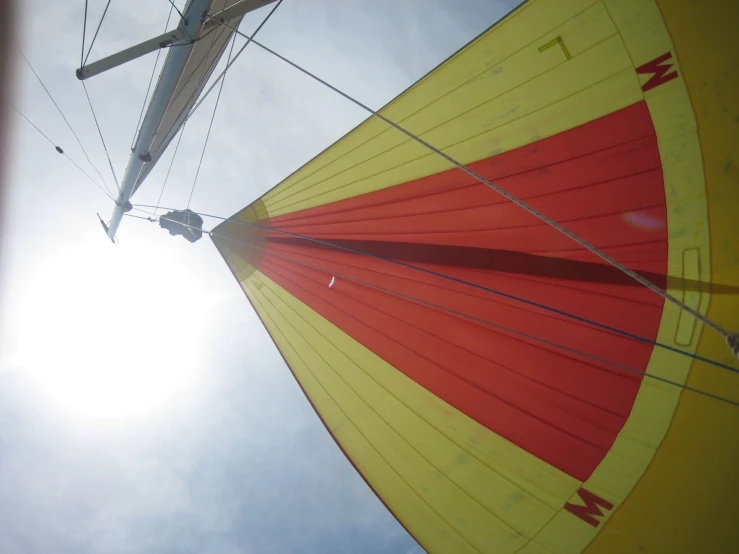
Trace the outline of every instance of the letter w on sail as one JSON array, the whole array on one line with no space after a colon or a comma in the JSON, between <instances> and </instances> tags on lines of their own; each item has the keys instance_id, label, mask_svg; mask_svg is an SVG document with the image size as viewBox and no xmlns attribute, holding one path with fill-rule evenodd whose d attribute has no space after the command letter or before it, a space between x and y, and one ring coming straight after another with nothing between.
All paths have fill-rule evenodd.
<instances>
[{"instance_id":1,"label":"letter w on sail","mask_svg":"<svg viewBox=\"0 0 739 554\"><path fill-rule=\"evenodd\" d=\"M581 487L577 492L584 505L579 505L570 503L566 503L564 508L571 513L584 521L593 527L597 527L600 523L599 518L604 517L605 513L601 509L601 507L607 511L611 510L614 506L613 504L588 491Z\"/></svg>"},{"instance_id":2,"label":"letter w on sail","mask_svg":"<svg viewBox=\"0 0 739 554\"><path fill-rule=\"evenodd\" d=\"M635 69L638 74L646 74L651 76L642 86L642 91L646 92L663 84L677 77L678 75L677 71L669 72L673 65L672 63L665 63L672 59L672 53L668 52L660 56Z\"/></svg>"}]
</instances>

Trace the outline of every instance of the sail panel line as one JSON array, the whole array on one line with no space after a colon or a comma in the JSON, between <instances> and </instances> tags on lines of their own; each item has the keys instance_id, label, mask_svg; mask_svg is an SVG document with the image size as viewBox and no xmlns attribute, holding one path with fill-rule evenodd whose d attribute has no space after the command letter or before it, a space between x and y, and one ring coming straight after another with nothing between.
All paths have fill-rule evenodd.
<instances>
[{"instance_id":1,"label":"sail panel line","mask_svg":"<svg viewBox=\"0 0 739 554\"><path fill-rule=\"evenodd\" d=\"M728 340L734 335L717 323L686 304L668 292L640 275L590 243L499 186L406 129L314 74L252 38L253 42L259 47L332 90L366 111L430 150L469 175L492 189L496 192L544 222L627 275L677 307L713 329ZM220 25L227 27L245 38L249 36L223 22L218 21Z\"/></svg>"},{"instance_id":2,"label":"sail panel line","mask_svg":"<svg viewBox=\"0 0 739 554\"><path fill-rule=\"evenodd\" d=\"M231 223L255 228L313 242L341 250L376 259L438 277L522 303L547 311L642 342L685 356L734 373L739 373L739 369L727 364L686 351L656 340L651 339L587 318L581 317L566 311L560 310L551 306L458 278L443 273L398 260L387 258L347 246L337 244L324 240L282 230L249 221L245 221L199 212L193 212L200 216L216 219L226 223ZM155 208L155 206L144 204L134 204L134 209L146 213L151 213L141 208ZM220 238L243 242L225 235ZM212 236L221 236L212 232L203 230ZM156 206L160 209L171 210L176 209Z\"/></svg>"},{"instance_id":3,"label":"sail panel line","mask_svg":"<svg viewBox=\"0 0 739 554\"><path fill-rule=\"evenodd\" d=\"M675 381L611 360L528 333L494 322L452 309L448 307L362 280L350 275L338 272L333 269L320 266L282 254L269 252L270 255L296 263L308 268L315 269L394 296L449 313L451 315L463 318L549 346L602 363L639 376L653 379L662 383L734 406L739 407L739 402L723 396ZM655 346L661 346L680 354L684 354L695 359L735 372L739 370L730 366L664 345L656 341L615 330L638 340L651 343ZM198 229L211 236L240 244L267 253L267 249L255 245L247 241L220 234L212 230ZM126 212L125 216L156 222L162 219L175 221L159 215L155 218L138 216ZM155 212L150 212L137 207L143 205L137 204L133 210L156 216ZM194 212L202 216L226 221L227 218ZM425 271L421 268L393 260L387 262L397 263ZM452 279L455 278L436 272L431 272L441 277ZM369 256L373 255L351 249L352 252ZM177 221L178 224L195 229L196 227ZM567 314L574 318L581 319L571 314ZM604 325L590 322L602 327ZM245 223L231 220L234 223ZM309 240L314 240L309 237L303 237ZM277 228L272 230L278 232Z\"/></svg>"}]
</instances>

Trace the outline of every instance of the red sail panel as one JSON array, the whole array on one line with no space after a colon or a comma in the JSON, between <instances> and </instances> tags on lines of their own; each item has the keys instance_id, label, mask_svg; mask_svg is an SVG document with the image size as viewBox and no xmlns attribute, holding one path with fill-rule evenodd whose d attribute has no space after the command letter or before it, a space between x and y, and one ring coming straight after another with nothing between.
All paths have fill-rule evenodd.
<instances>
[{"instance_id":1,"label":"red sail panel","mask_svg":"<svg viewBox=\"0 0 739 554\"><path fill-rule=\"evenodd\" d=\"M372 256L363 255L276 232L269 233L260 271L415 381L483 425L579 480L586 480L605 455L629 415L641 379L638 375L491 325L499 325L644 371L653 346L548 311L457 282L387 262L398 260L603 323L648 339L656 339L663 300L548 226L457 169L370 194L271 219L271 228L332 242ZM664 188L656 137L645 105L640 103L572 130L472 165L474 169L662 286L668 257ZM242 245L244 258L251 258L248 246Z\"/></svg>"}]
</instances>

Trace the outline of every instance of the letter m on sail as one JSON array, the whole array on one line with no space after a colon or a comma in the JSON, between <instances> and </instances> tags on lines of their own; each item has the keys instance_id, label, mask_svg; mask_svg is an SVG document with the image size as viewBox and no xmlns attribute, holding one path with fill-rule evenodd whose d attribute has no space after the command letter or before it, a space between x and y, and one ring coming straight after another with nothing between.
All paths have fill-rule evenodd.
<instances>
[{"instance_id":1,"label":"letter m on sail","mask_svg":"<svg viewBox=\"0 0 739 554\"><path fill-rule=\"evenodd\" d=\"M673 65L668 61L672 59L672 53L668 52L660 56L635 69L638 74L652 75L641 87L644 93L663 84L677 77L678 75L677 71L669 72Z\"/></svg>"},{"instance_id":2,"label":"letter m on sail","mask_svg":"<svg viewBox=\"0 0 739 554\"><path fill-rule=\"evenodd\" d=\"M569 502L565 504L564 508L593 527L597 527L600 523L599 519L605 515L601 508L603 508L607 511L611 510L615 505L582 488L578 490L578 494L584 505L573 504Z\"/></svg>"}]
</instances>

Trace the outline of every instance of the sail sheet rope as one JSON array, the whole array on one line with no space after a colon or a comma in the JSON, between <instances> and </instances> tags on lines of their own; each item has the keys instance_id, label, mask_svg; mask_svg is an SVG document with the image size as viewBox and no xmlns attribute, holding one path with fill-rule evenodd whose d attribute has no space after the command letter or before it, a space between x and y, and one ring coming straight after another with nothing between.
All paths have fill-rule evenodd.
<instances>
[{"instance_id":1,"label":"sail sheet rope","mask_svg":"<svg viewBox=\"0 0 739 554\"><path fill-rule=\"evenodd\" d=\"M522 200L432 145L413 133L307 70L235 28L227 23L208 17L211 21L215 21L252 42L259 47L335 92L441 157L453 165L544 222L630 277L671 303L721 334L725 337L730 346L737 341L737 335L729 331L642 276L558 223L537 210Z\"/></svg>"},{"instance_id":2,"label":"sail sheet rope","mask_svg":"<svg viewBox=\"0 0 739 554\"><path fill-rule=\"evenodd\" d=\"M622 364L612 360L533 335L529 333L467 314L436 303L431 302L359 279L354 277L289 256L275 253L244 240L238 239L207 230L196 229L214 237L238 243L263 252L333 276L435 309L503 331L595 361L615 367L624 371L655 380L671 386L735 406L739 407L738 401ZM482 286L406 263L384 258L345 247L299 235L285 232L287 235L303 238L352 252L380 259L466 284L539 307L589 323L657 346L661 346L677 353L687 355L701 361L739 373L736 368L662 344L595 322L549 307ZM155 217L144 217L126 212L126 216L153 222L163 219L173 221L163 216ZM246 222L230 220L206 214L197 214L207 217L225 220L240 224L250 224ZM280 231L255 224L256 227L276 232ZM152 215L156 215L140 208L134 207L138 211ZM193 226L177 221L178 224L195 229Z\"/></svg>"},{"instance_id":3,"label":"sail sheet rope","mask_svg":"<svg viewBox=\"0 0 739 554\"><path fill-rule=\"evenodd\" d=\"M256 223L227 218L200 212L194 212L201 216L235 224L257 228L262 230L312 242L407 268L480 290L578 321L622 336L658 347L735 373L739 373L739 369L730 365L645 337L587 318L579 316L567 311L475 283L436 271L398 260L392 259L328 241L277 229ZM141 208L150 208L154 206L142 204L135 204L134 209L146 213L151 213ZM203 232L216 236L221 236L205 230ZM172 210L172 208L163 208L159 205L160 209ZM230 240L237 240L227 237L221 237Z\"/></svg>"},{"instance_id":4,"label":"sail sheet rope","mask_svg":"<svg viewBox=\"0 0 739 554\"><path fill-rule=\"evenodd\" d=\"M65 115L49 90L31 63L22 50L19 49L19 53L23 58L48 96L58 112L75 138L90 166L94 169L108 192L109 197L113 195L110 189L102 174L90 158L86 149L82 143L78 135Z\"/></svg>"}]
</instances>

